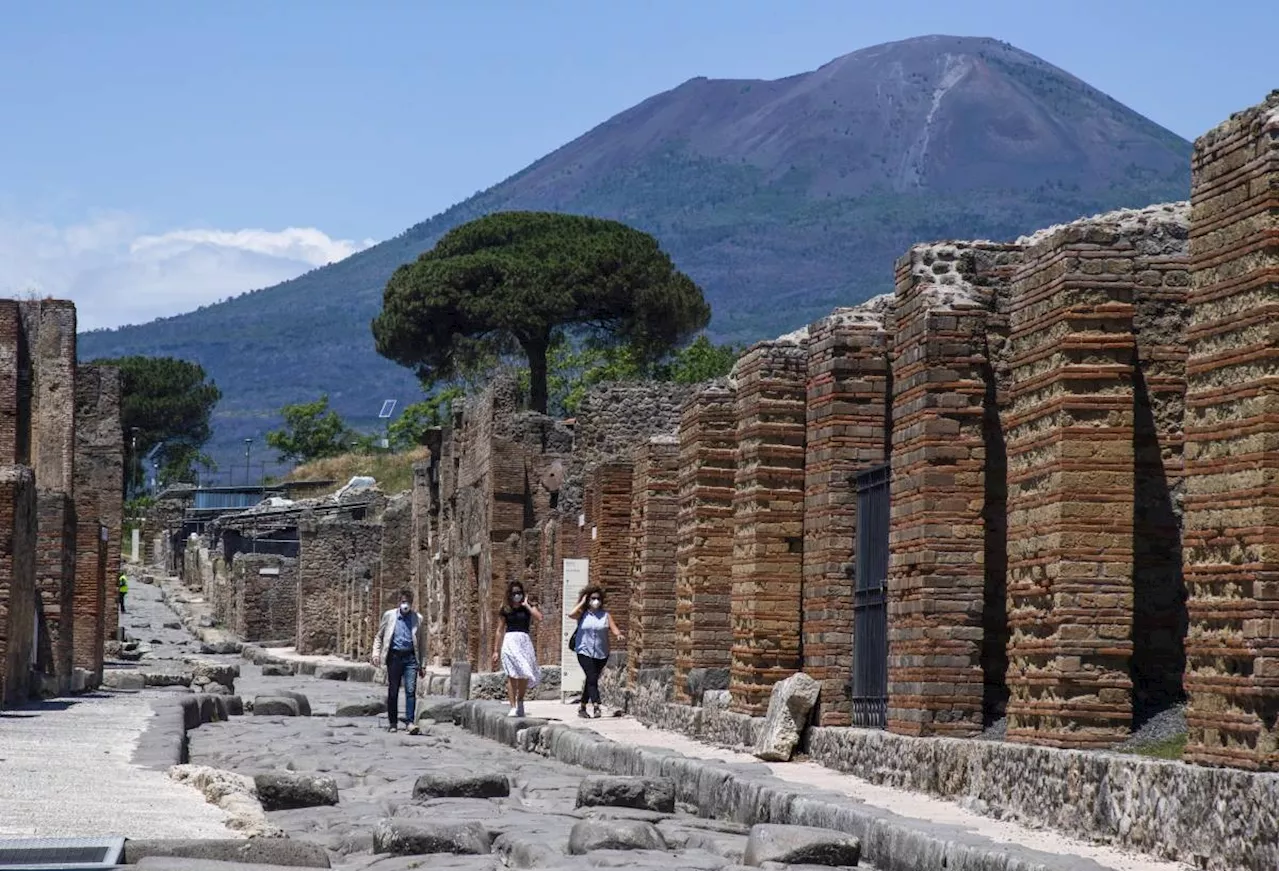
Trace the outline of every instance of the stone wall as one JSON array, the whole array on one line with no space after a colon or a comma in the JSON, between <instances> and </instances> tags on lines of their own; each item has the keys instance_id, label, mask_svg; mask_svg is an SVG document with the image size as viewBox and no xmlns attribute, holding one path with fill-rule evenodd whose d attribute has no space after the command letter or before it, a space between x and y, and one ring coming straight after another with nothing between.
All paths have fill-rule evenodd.
<instances>
[{"instance_id":1,"label":"stone wall","mask_svg":"<svg viewBox=\"0 0 1280 871\"><path fill-rule=\"evenodd\" d=\"M1013 282L1012 320L1013 396L1008 420L1010 663L1009 740L1073 747L1103 747L1127 737L1134 722L1135 673L1145 672L1149 690L1168 706L1178 695L1155 685L1176 661L1174 626L1179 599L1176 564L1139 557L1135 547L1138 517L1155 550L1177 551L1176 526L1167 509L1170 497L1150 394L1141 377L1137 310L1171 305L1172 334L1179 335L1179 313L1186 286L1186 208L1183 204L1109 214L1041 232L1028 240L1025 259ZM1175 440L1168 445L1171 458L1180 453L1180 421L1160 415ZM1161 388L1180 396L1180 377L1165 382L1153 371ZM1139 469L1138 446L1156 458ZM1157 335L1153 356L1160 359L1167 338ZM1159 333L1154 311L1148 325Z\"/></svg>"},{"instance_id":2,"label":"stone wall","mask_svg":"<svg viewBox=\"0 0 1280 871\"><path fill-rule=\"evenodd\" d=\"M726 681L731 662L732 630L729 611L732 593L734 477L737 465L735 391L729 384L717 382L696 391L685 403L678 432L679 448L677 483L677 542L674 674L674 697L685 702L701 702L700 694L689 694L687 682L693 669L723 671Z\"/></svg>"},{"instance_id":3,"label":"stone wall","mask_svg":"<svg viewBox=\"0 0 1280 871\"><path fill-rule=\"evenodd\" d=\"M627 633L627 664L629 683L634 684L639 670L674 666L677 524L677 484L678 440L673 436L655 436L635 449L632 460L633 486L630 503L630 597L627 624L619 624Z\"/></svg>"},{"instance_id":4,"label":"stone wall","mask_svg":"<svg viewBox=\"0 0 1280 871\"><path fill-rule=\"evenodd\" d=\"M119 625L119 612L115 581L121 569L121 542L123 519L124 442L120 415L121 381L119 369L103 366L79 366L75 388L75 456L74 479L77 532L75 602L74 665L90 672L100 681L105 647L116 639Z\"/></svg>"},{"instance_id":5,"label":"stone wall","mask_svg":"<svg viewBox=\"0 0 1280 871\"><path fill-rule=\"evenodd\" d=\"M1009 272L1018 259L1018 246L987 243L942 243L915 246L897 263L893 352L892 465L889 584L889 729L909 735L972 734L982 729L985 717L999 716L1003 670L985 661L986 623L998 634L1003 626L1003 561L990 551L1003 553L1003 455L998 417L1000 397L994 363L1003 337Z\"/></svg>"},{"instance_id":6,"label":"stone wall","mask_svg":"<svg viewBox=\"0 0 1280 871\"><path fill-rule=\"evenodd\" d=\"M806 339L786 339L754 345L736 364L736 438L738 443L733 502L733 550L731 615L733 638L730 684L731 707L736 713L759 714L766 709L773 684L794 672L800 666L805 466L805 389L808 357Z\"/></svg>"},{"instance_id":7,"label":"stone wall","mask_svg":"<svg viewBox=\"0 0 1280 871\"><path fill-rule=\"evenodd\" d=\"M270 641L293 643L298 629L298 560L271 554L241 554L235 555L229 573L233 602L226 623L240 639L251 642Z\"/></svg>"},{"instance_id":8,"label":"stone wall","mask_svg":"<svg viewBox=\"0 0 1280 871\"><path fill-rule=\"evenodd\" d=\"M857 308L841 309L809 327L806 411L802 637L805 672L822 684L818 721L825 725L848 725L851 721L850 679L853 657L853 597L857 499L854 477L858 471L887 461L889 407L891 399L890 361L892 322L886 328L885 317L891 313L891 296L885 295Z\"/></svg>"},{"instance_id":9,"label":"stone wall","mask_svg":"<svg viewBox=\"0 0 1280 871\"><path fill-rule=\"evenodd\" d=\"M1278 554L1277 321L1277 95L1274 91L1264 102L1236 115L1195 142L1190 247L1192 316L1188 334L1184 559L1189 592L1186 687L1190 695L1188 757L1206 763L1275 770L1277 765Z\"/></svg>"},{"instance_id":10,"label":"stone wall","mask_svg":"<svg viewBox=\"0 0 1280 871\"><path fill-rule=\"evenodd\" d=\"M305 511L299 521L300 546L298 564L296 648L302 654L332 654L344 649L358 655L363 640L377 630L366 627L372 608L371 590L379 567L381 524L365 519L366 511L376 516L378 507L318 516L312 510Z\"/></svg>"},{"instance_id":11,"label":"stone wall","mask_svg":"<svg viewBox=\"0 0 1280 871\"><path fill-rule=\"evenodd\" d=\"M35 578L35 557L37 530L35 481L32 471L25 466L3 465L0 469L0 705L23 704L29 696L31 670L36 664L32 659L38 595Z\"/></svg>"}]
</instances>

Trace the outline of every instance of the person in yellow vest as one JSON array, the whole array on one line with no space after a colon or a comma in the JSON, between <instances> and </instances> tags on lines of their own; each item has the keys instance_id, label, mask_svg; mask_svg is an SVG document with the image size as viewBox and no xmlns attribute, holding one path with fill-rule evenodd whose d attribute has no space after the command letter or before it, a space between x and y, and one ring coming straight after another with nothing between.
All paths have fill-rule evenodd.
<instances>
[{"instance_id":1,"label":"person in yellow vest","mask_svg":"<svg viewBox=\"0 0 1280 871\"><path fill-rule=\"evenodd\" d=\"M127 575L122 571L118 579L118 606L121 613L126 613L125 602L125 598L128 591L128 586Z\"/></svg>"}]
</instances>

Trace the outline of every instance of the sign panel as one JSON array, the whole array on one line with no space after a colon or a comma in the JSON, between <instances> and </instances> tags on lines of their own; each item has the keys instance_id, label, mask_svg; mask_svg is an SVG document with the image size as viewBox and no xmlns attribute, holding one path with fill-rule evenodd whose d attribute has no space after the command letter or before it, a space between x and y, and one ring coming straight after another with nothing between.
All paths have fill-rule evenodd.
<instances>
[{"instance_id":1,"label":"sign panel","mask_svg":"<svg viewBox=\"0 0 1280 871\"><path fill-rule=\"evenodd\" d=\"M583 691L585 684L585 675L579 664L575 653L568 649L569 638L576 631L577 621L569 618L567 614L588 582L589 559L564 559L561 618L562 628L560 649L561 653L561 692L562 702L567 701L571 695L578 695Z\"/></svg>"}]
</instances>

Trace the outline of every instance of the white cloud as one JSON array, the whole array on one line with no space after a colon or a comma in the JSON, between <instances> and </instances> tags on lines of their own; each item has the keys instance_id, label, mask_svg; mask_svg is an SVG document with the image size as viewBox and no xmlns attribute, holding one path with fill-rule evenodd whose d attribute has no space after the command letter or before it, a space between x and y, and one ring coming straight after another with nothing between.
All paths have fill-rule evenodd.
<instances>
[{"instance_id":1,"label":"white cloud","mask_svg":"<svg viewBox=\"0 0 1280 871\"><path fill-rule=\"evenodd\" d=\"M148 235L134 217L121 213L105 213L79 224L63 226L0 218L0 296L39 295L71 299L76 303L80 330L144 322L185 312L248 290L269 286L348 256L372 245L374 240L357 241L332 238L315 228L217 230L207 229L179 229Z\"/></svg>"}]
</instances>

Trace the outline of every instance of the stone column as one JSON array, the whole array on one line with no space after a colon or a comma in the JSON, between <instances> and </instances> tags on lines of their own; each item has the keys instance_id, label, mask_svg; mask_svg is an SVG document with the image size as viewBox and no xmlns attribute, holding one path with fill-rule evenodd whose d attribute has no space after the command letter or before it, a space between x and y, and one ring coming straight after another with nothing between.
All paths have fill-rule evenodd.
<instances>
[{"instance_id":1,"label":"stone column","mask_svg":"<svg viewBox=\"0 0 1280 871\"><path fill-rule=\"evenodd\" d=\"M1134 532L1139 506L1134 497L1143 479L1137 472L1138 417L1150 409L1139 382L1135 315L1139 285L1149 273L1154 287L1165 285L1164 273L1185 274L1186 212L1172 206L1118 212L1043 231L1030 239L1024 263L1015 278L1011 315L1014 370L1013 408L1009 417L1009 594L1011 626L1008 725L1008 740L1081 748L1107 746L1128 736L1132 722L1135 607L1134 582L1143 565L1135 559Z\"/></svg>"},{"instance_id":2,"label":"stone column","mask_svg":"<svg viewBox=\"0 0 1280 871\"><path fill-rule=\"evenodd\" d=\"M1020 256L1018 246L967 242L915 246L897 264L894 344L889 602L888 730L909 735L969 735L983 729L984 709L999 709L1004 660L992 663L990 638L1003 653L1004 601L1004 460L996 366L1005 331L1002 313L1011 271Z\"/></svg>"},{"instance_id":3,"label":"stone column","mask_svg":"<svg viewBox=\"0 0 1280 871\"><path fill-rule=\"evenodd\" d=\"M1197 140L1193 161L1191 242L1192 308L1187 375L1184 559L1190 625L1186 640L1189 739L1185 758L1205 763L1274 771L1277 767L1278 622L1277 618L1278 536L1277 339L1277 94L1273 91L1264 102L1234 116Z\"/></svg>"},{"instance_id":4,"label":"stone column","mask_svg":"<svg viewBox=\"0 0 1280 871\"><path fill-rule=\"evenodd\" d=\"M730 708L736 712L757 715L765 713L773 684L798 671L802 660L801 627L804 501L805 393L808 354L805 339L783 339L754 345L736 364L737 388L735 411L739 446L735 478L732 618L733 644L730 684Z\"/></svg>"},{"instance_id":5,"label":"stone column","mask_svg":"<svg viewBox=\"0 0 1280 871\"><path fill-rule=\"evenodd\" d=\"M824 726L847 726L852 722L849 694L853 653L853 594L857 496L854 484L855 472L887 460L891 335L883 323L893 300L888 294L858 308L841 309L810 327L807 385L807 431L805 447L805 488L803 576L803 670L821 684L819 723Z\"/></svg>"},{"instance_id":6,"label":"stone column","mask_svg":"<svg viewBox=\"0 0 1280 871\"><path fill-rule=\"evenodd\" d=\"M676 594L677 471L678 443L674 436L655 436L636 448L633 454L633 480L631 526L631 563L632 581L627 644L628 685L635 687L640 670L673 667Z\"/></svg>"},{"instance_id":7,"label":"stone column","mask_svg":"<svg viewBox=\"0 0 1280 871\"><path fill-rule=\"evenodd\" d=\"M688 677L693 669L710 669L724 674L715 684L727 689L731 652L730 602L732 590L731 569L733 552L732 505L736 457L735 391L723 382L715 382L689 397L684 404L680 423L677 486L677 537L674 698L685 703L702 701L689 694Z\"/></svg>"},{"instance_id":8,"label":"stone column","mask_svg":"<svg viewBox=\"0 0 1280 871\"><path fill-rule=\"evenodd\" d=\"M0 707L22 704L28 701L33 651L38 592L35 577L35 558L37 530L35 482L31 470L25 466L0 465Z\"/></svg>"}]
</instances>

